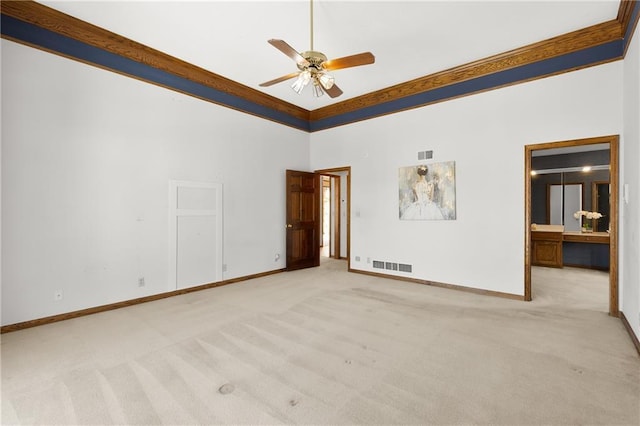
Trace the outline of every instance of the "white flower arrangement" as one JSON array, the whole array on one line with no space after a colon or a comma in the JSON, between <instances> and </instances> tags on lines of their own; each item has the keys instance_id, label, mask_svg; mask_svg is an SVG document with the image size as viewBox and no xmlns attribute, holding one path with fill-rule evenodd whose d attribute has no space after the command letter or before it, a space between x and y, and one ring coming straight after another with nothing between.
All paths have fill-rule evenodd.
<instances>
[{"instance_id":1,"label":"white flower arrangement","mask_svg":"<svg viewBox=\"0 0 640 426\"><path fill-rule=\"evenodd\" d=\"M581 210L574 213L574 218L577 219L583 218L582 223L583 232L592 232L591 228L591 224L593 219L599 219L603 217L602 213L597 212L585 211Z\"/></svg>"},{"instance_id":2,"label":"white flower arrangement","mask_svg":"<svg viewBox=\"0 0 640 426\"><path fill-rule=\"evenodd\" d=\"M579 219L582 216L586 217L586 219L599 219L603 217L602 213L597 212L583 211L582 210L574 213L574 215L573 215L575 219Z\"/></svg>"}]
</instances>

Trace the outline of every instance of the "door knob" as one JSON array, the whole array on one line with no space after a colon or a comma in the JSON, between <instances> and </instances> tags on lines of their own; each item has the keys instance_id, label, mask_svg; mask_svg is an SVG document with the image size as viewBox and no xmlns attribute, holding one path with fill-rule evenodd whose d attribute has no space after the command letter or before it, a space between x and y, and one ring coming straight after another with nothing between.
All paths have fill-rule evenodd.
<instances>
[{"instance_id":1,"label":"door knob","mask_svg":"<svg viewBox=\"0 0 640 426\"><path fill-rule=\"evenodd\" d=\"M291 228L294 226L292 224L288 224L287 223L286 228Z\"/></svg>"}]
</instances>

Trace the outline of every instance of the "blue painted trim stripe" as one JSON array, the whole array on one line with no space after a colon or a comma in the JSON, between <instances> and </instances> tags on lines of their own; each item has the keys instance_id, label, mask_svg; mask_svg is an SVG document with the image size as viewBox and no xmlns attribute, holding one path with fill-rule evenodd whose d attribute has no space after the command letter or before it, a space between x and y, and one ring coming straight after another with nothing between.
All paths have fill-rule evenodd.
<instances>
[{"instance_id":1,"label":"blue painted trim stripe","mask_svg":"<svg viewBox=\"0 0 640 426\"><path fill-rule=\"evenodd\" d=\"M307 120L297 118L285 113L253 102L243 98L220 91L192 81L115 54L17 19L2 14L0 23L2 35L72 58L76 58L84 62L93 64L144 80L165 87L185 93L219 104L251 114L285 124L309 132L309 124Z\"/></svg>"},{"instance_id":2,"label":"blue painted trim stripe","mask_svg":"<svg viewBox=\"0 0 640 426\"><path fill-rule=\"evenodd\" d=\"M10 38L57 53L124 74L209 101L287 125L304 131L313 132L393 113L517 83L560 73L622 58L626 47L631 40L633 25L629 26L625 38L556 57L487 75L353 111L311 122L237 96L226 93L121 56L2 14L0 24L2 34ZM640 1L634 7L632 22L636 20L640 11Z\"/></svg>"},{"instance_id":3,"label":"blue painted trim stripe","mask_svg":"<svg viewBox=\"0 0 640 426\"><path fill-rule=\"evenodd\" d=\"M487 75L398 99L323 119L311 122L311 132L317 131L396 112L479 92L541 77L622 58L623 48L622 39L611 42L579 51Z\"/></svg>"}]
</instances>

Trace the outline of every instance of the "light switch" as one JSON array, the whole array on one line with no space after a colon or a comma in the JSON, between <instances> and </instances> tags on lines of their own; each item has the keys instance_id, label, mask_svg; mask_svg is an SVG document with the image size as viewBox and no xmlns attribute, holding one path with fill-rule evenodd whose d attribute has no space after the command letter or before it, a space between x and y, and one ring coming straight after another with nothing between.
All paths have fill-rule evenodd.
<instances>
[{"instance_id":1,"label":"light switch","mask_svg":"<svg viewBox=\"0 0 640 426\"><path fill-rule=\"evenodd\" d=\"M629 200L629 184L626 184L626 182L623 186L623 198L625 202L625 204L628 204Z\"/></svg>"}]
</instances>

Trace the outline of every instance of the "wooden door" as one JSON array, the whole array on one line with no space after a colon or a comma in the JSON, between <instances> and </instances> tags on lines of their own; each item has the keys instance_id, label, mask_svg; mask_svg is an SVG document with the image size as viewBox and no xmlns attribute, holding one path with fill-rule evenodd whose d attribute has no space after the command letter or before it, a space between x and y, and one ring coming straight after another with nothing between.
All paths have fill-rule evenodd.
<instances>
[{"instance_id":1,"label":"wooden door","mask_svg":"<svg viewBox=\"0 0 640 426\"><path fill-rule=\"evenodd\" d=\"M286 177L286 269L291 270L320 266L320 239L321 235L320 224L321 204L320 189L320 176L313 173L290 170L286 170Z\"/></svg>"}]
</instances>

